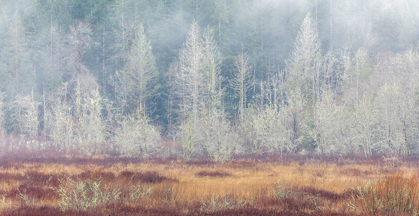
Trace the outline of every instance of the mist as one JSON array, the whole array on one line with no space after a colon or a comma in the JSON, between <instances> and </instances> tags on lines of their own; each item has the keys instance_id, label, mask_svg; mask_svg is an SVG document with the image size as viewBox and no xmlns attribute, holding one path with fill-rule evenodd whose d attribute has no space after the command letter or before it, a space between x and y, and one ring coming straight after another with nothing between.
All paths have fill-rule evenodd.
<instances>
[{"instance_id":1,"label":"mist","mask_svg":"<svg viewBox=\"0 0 419 216\"><path fill-rule=\"evenodd\" d=\"M215 160L228 161L239 155L293 153L382 155L415 155L419 146L418 139L419 117L417 107L418 76L419 2L412 0L333 1L329 0L224 0L204 1L182 0L171 1L125 0L98 1L4 0L0 2L0 61L1 123L0 156L15 155L31 152L52 152L56 154L133 156L148 157L177 157L189 160L199 157L208 157Z\"/></svg>"}]
</instances>

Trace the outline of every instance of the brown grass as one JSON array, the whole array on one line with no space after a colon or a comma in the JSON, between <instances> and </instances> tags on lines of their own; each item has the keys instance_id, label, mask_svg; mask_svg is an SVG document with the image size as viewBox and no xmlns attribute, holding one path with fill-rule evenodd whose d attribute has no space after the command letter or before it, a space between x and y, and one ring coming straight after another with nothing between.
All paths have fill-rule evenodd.
<instances>
[{"instance_id":1,"label":"brown grass","mask_svg":"<svg viewBox=\"0 0 419 216\"><path fill-rule=\"evenodd\" d=\"M167 161L104 157L92 158L53 158L10 160L2 160L0 168L0 215L219 215L362 215L413 214L419 205L419 200L416 196L419 192L418 173L415 162L400 162L397 166L383 163L380 158L376 159L338 158L304 157L291 156L280 159L269 156L267 160L256 158L240 158L230 163L220 164L205 160L188 162L172 159ZM89 205L85 208L78 208L83 204L72 201L72 205L63 211L63 194L85 196L82 202L97 202L97 205ZM375 206L371 204L378 199L388 207ZM79 191L82 184L86 191ZM100 185L95 189L94 184Z\"/></svg>"},{"instance_id":2,"label":"brown grass","mask_svg":"<svg viewBox=\"0 0 419 216\"><path fill-rule=\"evenodd\" d=\"M401 174L395 174L388 176L383 179L376 182L368 183L367 185L358 187L358 193L353 196L353 206L361 212L367 212L375 215L382 214L401 215L399 214L416 215L419 211L419 182L417 176L406 177Z\"/></svg>"}]
</instances>

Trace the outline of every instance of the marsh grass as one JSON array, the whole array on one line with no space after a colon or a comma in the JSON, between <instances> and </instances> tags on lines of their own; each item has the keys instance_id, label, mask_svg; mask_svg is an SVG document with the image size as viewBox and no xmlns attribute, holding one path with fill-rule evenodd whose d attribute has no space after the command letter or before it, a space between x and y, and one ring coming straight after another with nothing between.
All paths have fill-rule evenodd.
<instances>
[{"instance_id":1,"label":"marsh grass","mask_svg":"<svg viewBox=\"0 0 419 216\"><path fill-rule=\"evenodd\" d=\"M85 210L99 206L108 204L114 202L118 202L120 198L121 192L118 188L111 189L108 185L104 185L99 181L76 181L69 178L61 183L58 189L58 193L60 198L58 205L62 211L70 210Z\"/></svg>"},{"instance_id":2,"label":"marsh grass","mask_svg":"<svg viewBox=\"0 0 419 216\"><path fill-rule=\"evenodd\" d=\"M280 161L270 156L265 160L261 158L240 158L228 163L216 163L204 160L189 162L179 160L157 161L152 160L148 161L125 158L120 159L108 157L94 159L90 158L40 159L10 160L1 162L7 165L0 168L0 187L4 189L0 197L0 215L87 215L121 215L186 216L205 215L209 216L240 215L403 215L416 215L418 208L418 183L414 176L418 174L415 162L401 162L398 167L380 163L381 159L359 160L355 158L346 159L338 158L334 162L332 158L289 156L284 156Z\"/></svg>"},{"instance_id":3,"label":"marsh grass","mask_svg":"<svg viewBox=\"0 0 419 216\"><path fill-rule=\"evenodd\" d=\"M414 176L407 178L400 174L397 174L388 176L381 180L374 182L369 181L365 186L358 186L357 190L358 194L352 196L353 201L352 206L362 212L366 212L374 215L387 214L399 214L418 215L419 211L419 182L416 176Z\"/></svg>"}]
</instances>

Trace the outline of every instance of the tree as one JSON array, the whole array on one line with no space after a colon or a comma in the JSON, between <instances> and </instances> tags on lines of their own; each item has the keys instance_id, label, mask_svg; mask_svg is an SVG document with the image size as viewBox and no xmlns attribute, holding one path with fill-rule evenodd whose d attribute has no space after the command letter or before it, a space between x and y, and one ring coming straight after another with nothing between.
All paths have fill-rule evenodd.
<instances>
[{"instance_id":1,"label":"tree","mask_svg":"<svg viewBox=\"0 0 419 216\"><path fill-rule=\"evenodd\" d=\"M64 152L68 152L77 148L75 134L74 126L75 122L71 114L71 107L64 101L60 99L56 99L53 106L49 110L51 118L51 126L49 129L49 135L55 145L60 148Z\"/></svg>"},{"instance_id":2,"label":"tree","mask_svg":"<svg viewBox=\"0 0 419 216\"><path fill-rule=\"evenodd\" d=\"M70 32L67 36L66 64L66 69L63 78L63 82L69 82L74 84L79 76L83 74L87 74L89 70L85 64L83 59L87 51L91 48L94 43L92 39L92 31L89 24L82 21L76 21L70 28Z\"/></svg>"},{"instance_id":3,"label":"tree","mask_svg":"<svg viewBox=\"0 0 419 216\"><path fill-rule=\"evenodd\" d=\"M224 42L227 29L229 22L229 5L228 1L224 0L216 0L214 4L215 4L214 11L211 16L211 20L213 20L213 25L215 26L216 36L219 42Z\"/></svg>"},{"instance_id":4,"label":"tree","mask_svg":"<svg viewBox=\"0 0 419 216\"><path fill-rule=\"evenodd\" d=\"M62 148L63 151L67 152L72 150L76 150L81 154L89 155L103 153L103 150L98 147L105 142L105 125L102 114L102 99L99 93L97 81L92 75L80 75L77 79L74 95L69 95L75 100L70 102L66 98L68 95L67 86L68 88L68 83L58 90L47 110L47 131L50 131L50 135L56 145Z\"/></svg>"},{"instance_id":5,"label":"tree","mask_svg":"<svg viewBox=\"0 0 419 216\"><path fill-rule=\"evenodd\" d=\"M304 108L301 114L305 117L304 124L301 124L301 144L304 144L307 149L311 145L321 146L319 139L310 135L310 131L319 127L317 117L316 109L318 101L321 99L321 90L324 83L324 74L322 73L323 59L321 52L321 47L316 24L311 17L309 12L302 23L294 45L294 49L291 58L288 63L288 78L287 82L289 95L301 95L303 98L303 106Z\"/></svg>"},{"instance_id":6,"label":"tree","mask_svg":"<svg viewBox=\"0 0 419 216\"><path fill-rule=\"evenodd\" d=\"M234 154L237 154L242 152L241 146L237 144L237 137L229 123L226 119L225 113L219 109L210 109L208 112L203 111L200 116L198 128L195 128L196 132L195 135L199 135L194 138L198 143L202 143L203 150L207 155L212 157L215 161L224 163L230 160Z\"/></svg>"},{"instance_id":7,"label":"tree","mask_svg":"<svg viewBox=\"0 0 419 216\"><path fill-rule=\"evenodd\" d=\"M322 61L321 46L318 36L317 27L316 23L313 21L310 13L308 13L302 23L294 45L294 49L292 53L291 58L288 63L289 79L299 87L306 100L311 100L314 105L316 99L319 97L321 84L320 77L321 79L321 72L320 70Z\"/></svg>"},{"instance_id":8,"label":"tree","mask_svg":"<svg viewBox=\"0 0 419 216\"><path fill-rule=\"evenodd\" d=\"M112 25L113 35L113 45L111 46L112 52L112 59L116 61L116 69L118 70L122 68L127 59L130 52L131 44L138 30L141 23L146 23L146 18L150 17L148 13L149 9L149 4L145 3L148 1L140 0L117 0L112 2L109 7L109 21Z\"/></svg>"},{"instance_id":9,"label":"tree","mask_svg":"<svg viewBox=\"0 0 419 216\"><path fill-rule=\"evenodd\" d=\"M292 146L296 148L300 148L303 143L302 136L302 126L304 123L304 110L305 102L303 97L299 89L294 90L296 91L291 91L287 93L287 102L286 100L287 105L284 104L282 110L285 116L285 123L286 130L290 131L290 142Z\"/></svg>"},{"instance_id":10,"label":"tree","mask_svg":"<svg viewBox=\"0 0 419 216\"><path fill-rule=\"evenodd\" d=\"M5 131L4 128L5 124L4 119L4 113L3 108L4 110L4 104L3 99L4 101L4 93L0 93L0 135L3 135Z\"/></svg>"},{"instance_id":11,"label":"tree","mask_svg":"<svg viewBox=\"0 0 419 216\"><path fill-rule=\"evenodd\" d=\"M98 86L96 78L89 75L81 75L77 80L76 93L75 118L78 122L77 126L75 129L76 134L78 143L81 148L83 154L92 155L90 154L100 153L101 150L98 148L98 144L102 144L105 140L105 124L103 123L103 119L101 111L102 109L102 99L99 93Z\"/></svg>"},{"instance_id":12,"label":"tree","mask_svg":"<svg viewBox=\"0 0 419 216\"><path fill-rule=\"evenodd\" d=\"M247 103L247 96L248 92L251 88L253 83L251 71L250 61L248 55L242 49L242 52L238 55L235 63L236 69L235 73L233 75L231 86L239 97L238 109L240 118L240 120L244 120L245 116L245 110Z\"/></svg>"},{"instance_id":13,"label":"tree","mask_svg":"<svg viewBox=\"0 0 419 216\"><path fill-rule=\"evenodd\" d=\"M225 142L233 136L230 126L225 119L225 115L222 106L222 96L220 68L222 60L216 44L213 38L213 34L212 29L207 28L204 32L203 38L201 37L197 23L193 22L184 47L180 52L179 63L172 66L171 71L177 70L177 73L173 76L174 87L176 91L177 98L180 102L180 108L179 117L181 117L181 124L179 133L183 144L184 154L184 158L189 159L195 155L209 155L224 161L231 157L233 148L228 146Z\"/></svg>"},{"instance_id":14,"label":"tree","mask_svg":"<svg viewBox=\"0 0 419 216\"><path fill-rule=\"evenodd\" d=\"M218 49L218 47L213 37L213 30L209 28L204 30L203 41L203 61L204 79L206 84L206 88L204 88L204 100L207 105L211 109L220 108L221 104L222 96L221 81L222 83L221 71L221 67L222 59L221 54Z\"/></svg>"},{"instance_id":15,"label":"tree","mask_svg":"<svg viewBox=\"0 0 419 216\"><path fill-rule=\"evenodd\" d=\"M379 122L379 110L377 104L376 98L370 98L366 95L364 95L359 102L359 104L355 106L354 120L352 128L352 135L354 138L354 143L359 149L363 151L366 157L372 156L374 154L382 152L386 149L385 145L385 141L381 139L385 133Z\"/></svg>"},{"instance_id":16,"label":"tree","mask_svg":"<svg viewBox=\"0 0 419 216\"><path fill-rule=\"evenodd\" d=\"M254 151L260 154L265 152L276 153L278 152L282 154L284 152L291 152L294 150L295 146L292 141L292 136L293 132L291 127L286 127L289 125L289 121L288 116L285 109L280 111L274 106L268 106L260 110L252 118L252 127L254 131L255 135L254 146L253 145Z\"/></svg>"},{"instance_id":17,"label":"tree","mask_svg":"<svg viewBox=\"0 0 419 216\"><path fill-rule=\"evenodd\" d=\"M66 54L65 62L66 64L64 68L63 78L63 82L68 83L67 87L65 89L65 99L74 110L73 115L78 121L82 113L81 107L82 93L89 94L91 90L87 91L82 91L79 87L86 87L80 84L82 83L91 84L93 86L97 85L96 81L90 82L96 79L88 76L89 70L85 64L83 60L86 53L91 47L94 43L92 40L92 30L90 29L90 25L81 21L78 21L71 26L70 27L70 32L67 36L66 45L65 56ZM80 80L85 78L87 80Z\"/></svg>"},{"instance_id":18,"label":"tree","mask_svg":"<svg viewBox=\"0 0 419 216\"><path fill-rule=\"evenodd\" d=\"M131 46L131 50L128 56L127 61L125 67L124 73L122 74L123 84L126 88L127 98L130 110L136 110L139 105L141 109L147 108L146 103L148 98L152 95L154 89L149 89L153 87L149 85L156 80L157 76L158 76L154 57L150 43L147 39L145 34L143 25L140 25Z\"/></svg>"},{"instance_id":19,"label":"tree","mask_svg":"<svg viewBox=\"0 0 419 216\"><path fill-rule=\"evenodd\" d=\"M380 113L380 122L385 132L381 139L384 140L383 147L386 147L392 155L401 155L404 149L403 150L404 145L403 122L402 123L403 118L401 110L402 101L399 100L403 98L400 95L400 87L396 84L390 85L386 84L382 86L378 94L378 101Z\"/></svg>"},{"instance_id":20,"label":"tree","mask_svg":"<svg viewBox=\"0 0 419 216\"><path fill-rule=\"evenodd\" d=\"M143 157L147 157L156 152L159 144L161 140L160 135L157 129L153 126L149 124L149 120L141 113L139 112L135 114L125 117L118 123L119 127L116 128L115 132L115 136L113 137L113 141L118 152L123 155L127 156L131 156L140 155Z\"/></svg>"},{"instance_id":21,"label":"tree","mask_svg":"<svg viewBox=\"0 0 419 216\"><path fill-rule=\"evenodd\" d=\"M203 57L204 57L202 41L201 40L199 28L197 23L193 22L189 33L184 46L180 52L179 61L179 68L177 76L176 74L177 83L176 81L178 98L180 98L181 102L181 112L180 116L184 118L191 116L194 124L198 118L200 103L200 98L202 95L202 88L204 80L203 65Z\"/></svg>"},{"instance_id":22,"label":"tree","mask_svg":"<svg viewBox=\"0 0 419 216\"><path fill-rule=\"evenodd\" d=\"M316 149L319 153L324 154L343 154L352 151L350 140L348 135L349 133L349 123L348 119L350 119L351 109L347 107L337 104L335 100L336 95L330 90L324 88L321 99L316 105L315 127L310 129L309 133L313 140L316 140Z\"/></svg>"},{"instance_id":23,"label":"tree","mask_svg":"<svg viewBox=\"0 0 419 216\"><path fill-rule=\"evenodd\" d=\"M52 91L57 89L63 82L65 60L64 62L63 60L65 57L64 37L61 32L57 23L52 21L51 20L51 24L47 32L44 33L46 38L48 38L47 41L43 42L43 47L39 49L41 49L41 55L42 63L41 61L42 84L42 88L44 92L48 93Z\"/></svg>"},{"instance_id":24,"label":"tree","mask_svg":"<svg viewBox=\"0 0 419 216\"><path fill-rule=\"evenodd\" d=\"M18 94L29 94L33 90L34 86L35 75L33 72L29 54L29 51L27 41L25 34L25 29L21 21L19 14L16 12L13 17L13 20L8 29L6 34L4 51L3 54L2 69L0 69L1 81L1 87L3 91L7 92L9 97L14 98Z\"/></svg>"},{"instance_id":25,"label":"tree","mask_svg":"<svg viewBox=\"0 0 419 216\"><path fill-rule=\"evenodd\" d=\"M359 101L360 99L360 94L362 94L362 82L371 75L373 71L373 67L368 53L366 49L364 48L360 48L357 52L355 58L355 71L356 87L356 100Z\"/></svg>"},{"instance_id":26,"label":"tree","mask_svg":"<svg viewBox=\"0 0 419 216\"><path fill-rule=\"evenodd\" d=\"M33 94L30 96L17 95L14 100L12 104L17 125L15 131L28 136L34 138L38 136L38 129L39 125L38 114L38 110L39 102L35 102Z\"/></svg>"}]
</instances>

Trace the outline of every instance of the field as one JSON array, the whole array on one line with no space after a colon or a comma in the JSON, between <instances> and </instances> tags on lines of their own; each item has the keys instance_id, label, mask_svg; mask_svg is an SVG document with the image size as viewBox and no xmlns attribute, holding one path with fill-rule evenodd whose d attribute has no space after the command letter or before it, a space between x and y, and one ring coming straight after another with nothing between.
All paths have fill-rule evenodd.
<instances>
[{"instance_id":1,"label":"field","mask_svg":"<svg viewBox=\"0 0 419 216\"><path fill-rule=\"evenodd\" d=\"M178 159L156 160L144 160L129 158L115 158L104 156L89 158L70 157L29 159L9 159L5 158L0 160L0 215L160 215L320 215L416 215L419 211L419 187L417 163L414 159L407 160L379 157L372 159L367 159L360 157L328 157L287 155L281 158L276 156L238 158L228 163L215 163L205 159L187 162Z\"/></svg>"}]
</instances>

